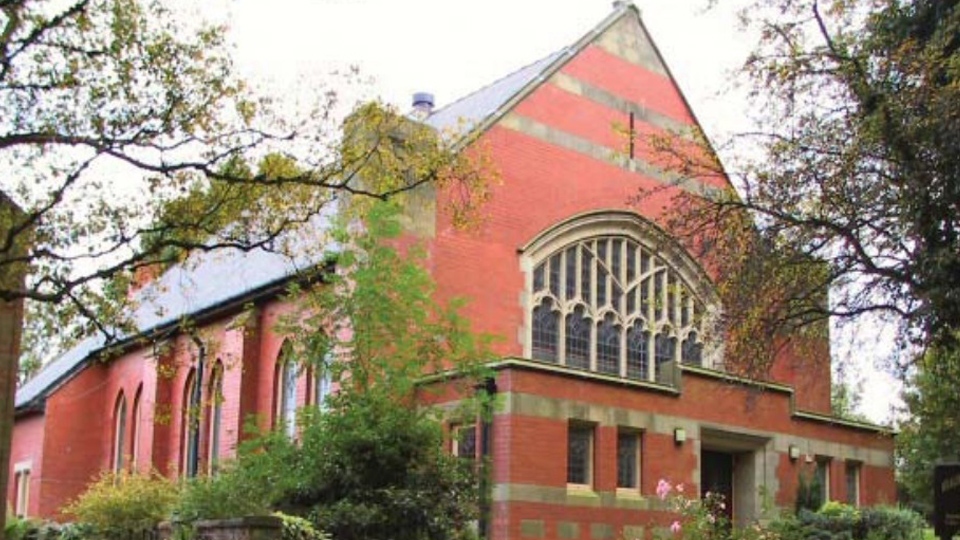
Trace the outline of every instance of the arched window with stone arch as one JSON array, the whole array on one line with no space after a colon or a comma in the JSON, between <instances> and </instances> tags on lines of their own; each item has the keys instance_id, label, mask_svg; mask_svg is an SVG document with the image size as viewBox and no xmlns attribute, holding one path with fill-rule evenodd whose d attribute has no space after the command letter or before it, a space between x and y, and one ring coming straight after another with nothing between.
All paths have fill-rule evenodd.
<instances>
[{"instance_id":1,"label":"arched window with stone arch","mask_svg":"<svg viewBox=\"0 0 960 540\"><path fill-rule=\"evenodd\" d=\"M131 439L130 466L133 471L138 471L138 456L140 449L141 426L142 416L142 403L143 385L140 384L135 393L132 407L132 411L130 423L131 427Z\"/></svg>"},{"instance_id":2,"label":"arched window with stone arch","mask_svg":"<svg viewBox=\"0 0 960 540\"><path fill-rule=\"evenodd\" d=\"M282 430L288 437L293 438L296 432L297 387L299 372L299 365L294 357L293 348L290 342L286 341L281 347L275 371L275 427Z\"/></svg>"},{"instance_id":3,"label":"arched window with stone arch","mask_svg":"<svg viewBox=\"0 0 960 540\"><path fill-rule=\"evenodd\" d=\"M126 439L127 407L125 395L121 389L115 403L113 419L112 470L115 472L120 472L124 469L126 445L125 444Z\"/></svg>"},{"instance_id":4,"label":"arched window with stone arch","mask_svg":"<svg viewBox=\"0 0 960 540\"><path fill-rule=\"evenodd\" d=\"M527 278L527 298L525 355L535 360L559 364L571 368L649 382L672 383L673 366L678 363L715 368L719 367L716 362L705 359L703 339L707 315L716 311L719 302L706 274L686 251L654 224L631 212L607 211L579 215L548 229L522 248L522 265Z\"/></svg>"},{"instance_id":5,"label":"arched window with stone arch","mask_svg":"<svg viewBox=\"0 0 960 540\"><path fill-rule=\"evenodd\" d=\"M191 368L185 380L183 391L181 422L182 453L181 470L185 477L195 477L199 471L200 445L200 429L202 409L201 404L201 389L197 383L197 372L195 368Z\"/></svg>"},{"instance_id":6,"label":"arched window with stone arch","mask_svg":"<svg viewBox=\"0 0 960 540\"><path fill-rule=\"evenodd\" d=\"M209 402L207 418L208 425L207 442L207 464L208 472L212 474L217 472L221 447L222 412L224 399L223 383L224 369L222 361L218 359L214 364L211 370L209 385L207 392Z\"/></svg>"}]
</instances>

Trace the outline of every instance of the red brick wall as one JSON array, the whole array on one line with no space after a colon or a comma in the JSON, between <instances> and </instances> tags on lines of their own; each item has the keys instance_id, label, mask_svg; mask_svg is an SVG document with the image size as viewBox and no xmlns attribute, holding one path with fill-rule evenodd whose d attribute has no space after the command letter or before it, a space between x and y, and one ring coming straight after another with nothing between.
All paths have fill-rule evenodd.
<instances>
[{"instance_id":1,"label":"red brick wall","mask_svg":"<svg viewBox=\"0 0 960 540\"><path fill-rule=\"evenodd\" d=\"M45 418L42 413L35 413L17 419L14 427L10 458L9 481L6 499L12 509L16 501L16 482L14 472L15 467L20 463L30 462L30 474L27 510L28 516L38 516L39 508L40 483L43 476L43 465L42 454Z\"/></svg>"},{"instance_id":2,"label":"red brick wall","mask_svg":"<svg viewBox=\"0 0 960 540\"><path fill-rule=\"evenodd\" d=\"M112 403L114 397L107 394L107 368L102 364L94 363L69 380L47 399L45 413L45 432L43 442L43 473L41 480L38 514L45 517L60 518L59 510L68 502L76 498L99 473L101 466L107 458L103 438L110 424L110 416L104 416L105 404Z\"/></svg>"}]
</instances>

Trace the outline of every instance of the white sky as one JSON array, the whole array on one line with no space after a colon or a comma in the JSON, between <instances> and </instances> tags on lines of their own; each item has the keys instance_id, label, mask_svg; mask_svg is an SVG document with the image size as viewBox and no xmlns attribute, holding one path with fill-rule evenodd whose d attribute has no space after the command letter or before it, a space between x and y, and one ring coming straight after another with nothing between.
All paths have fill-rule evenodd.
<instances>
[{"instance_id":1,"label":"white sky","mask_svg":"<svg viewBox=\"0 0 960 540\"><path fill-rule=\"evenodd\" d=\"M413 91L432 91L439 107L577 40L613 10L609 0L350 0L222 0L204 7L226 14L241 72L282 94L330 84L329 72L355 66L372 81L358 97L378 97L407 111ZM749 105L744 99L725 92L730 86L728 74L742 63L753 44L748 36L738 28L731 6L741 1L722 2L728 9L704 11L706 0L637 0L644 22L707 133L716 141L743 128ZM876 421L888 421L890 403L897 395L892 378L878 372L871 364L890 348L861 333L865 346L845 346L860 368L852 370L864 378L863 411Z\"/></svg>"}]
</instances>

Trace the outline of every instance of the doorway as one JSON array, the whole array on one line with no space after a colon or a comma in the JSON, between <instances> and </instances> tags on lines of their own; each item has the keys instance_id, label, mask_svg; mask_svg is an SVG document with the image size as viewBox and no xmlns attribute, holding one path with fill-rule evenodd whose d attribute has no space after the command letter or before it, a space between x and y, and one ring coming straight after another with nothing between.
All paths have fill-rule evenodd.
<instances>
[{"instance_id":1,"label":"doorway","mask_svg":"<svg viewBox=\"0 0 960 540\"><path fill-rule=\"evenodd\" d=\"M728 523L732 523L734 514L734 455L726 452L703 450L701 454L701 475L700 482L702 499L709 493L722 497L723 506L717 510L725 516Z\"/></svg>"}]
</instances>

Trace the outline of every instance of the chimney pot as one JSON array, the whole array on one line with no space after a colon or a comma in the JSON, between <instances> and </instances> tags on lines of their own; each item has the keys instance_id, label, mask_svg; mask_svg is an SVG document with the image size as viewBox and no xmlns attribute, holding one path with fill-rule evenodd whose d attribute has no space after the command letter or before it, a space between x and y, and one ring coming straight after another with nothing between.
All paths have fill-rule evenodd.
<instances>
[{"instance_id":1,"label":"chimney pot","mask_svg":"<svg viewBox=\"0 0 960 540\"><path fill-rule=\"evenodd\" d=\"M424 119L432 113L435 103L434 95L432 93L424 92L417 92L413 94L413 103L414 115L420 119Z\"/></svg>"}]
</instances>

